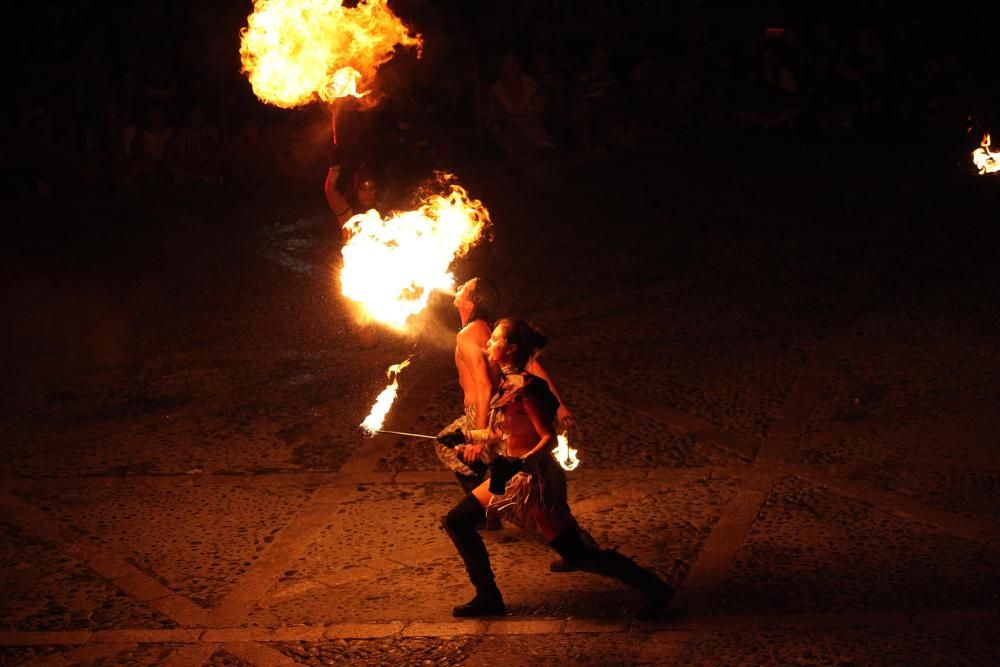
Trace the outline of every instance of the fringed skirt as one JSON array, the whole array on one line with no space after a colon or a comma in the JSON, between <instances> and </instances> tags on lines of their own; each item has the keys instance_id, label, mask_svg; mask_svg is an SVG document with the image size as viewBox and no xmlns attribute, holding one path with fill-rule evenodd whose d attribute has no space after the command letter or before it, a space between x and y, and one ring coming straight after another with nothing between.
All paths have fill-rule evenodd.
<instances>
[{"instance_id":1,"label":"fringed skirt","mask_svg":"<svg viewBox=\"0 0 1000 667\"><path fill-rule=\"evenodd\" d=\"M535 460L527 467L509 480L503 494L492 496L486 510L488 515L497 515L503 520L514 524L526 531L536 533L547 541L576 525L567 502L567 486L565 473L553 457L545 456Z\"/></svg>"}]
</instances>

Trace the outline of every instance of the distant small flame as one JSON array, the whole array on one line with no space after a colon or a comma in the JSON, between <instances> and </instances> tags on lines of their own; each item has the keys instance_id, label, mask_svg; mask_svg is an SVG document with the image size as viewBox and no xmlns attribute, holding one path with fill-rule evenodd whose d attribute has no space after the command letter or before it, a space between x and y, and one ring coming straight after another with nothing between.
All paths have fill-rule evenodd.
<instances>
[{"instance_id":1,"label":"distant small flame","mask_svg":"<svg viewBox=\"0 0 1000 667\"><path fill-rule=\"evenodd\" d=\"M364 319L373 320L400 330L405 328L408 318L423 311L433 290L454 291L454 279L449 270L452 261L468 252L489 224L489 213L480 201L469 198L465 190L453 182L454 176L439 173L440 185L448 188L448 194L429 196L417 210L394 212L384 219L375 209L353 217L344 225L350 238L342 250L343 264L339 277L342 294L359 306Z\"/></svg>"},{"instance_id":2,"label":"distant small flame","mask_svg":"<svg viewBox=\"0 0 1000 667\"><path fill-rule=\"evenodd\" d=\"M392 365L387 369L387 375L392 382L379 394L371 411L360 426L369 436L373 436L381 429L388 412L395 400L398 388L397 376L409 363L408 359L400 363Z\"/></svg>"},{"instance_id":3,"label":"distant small flame","mask_svg":"<svg viewBox=\"0 0 1000 667\"><path fill-rule=\"evenodd\" d=\"M974 150L972 154L972 158L975 165L979 170L978 174L994 173L1000 171L1000 152L989 151L991 143L990 134L986 132L981 143L981 147Z\"/></svg>"},{"instance_id":4,"label":"distant small flame","mask_svg":"<svg viewBox=\"0 0 1000 667\"><path fill-rule=\"evenodd\" d=\"M569 447L567 434L564 433L557 436L558 446L552 451L553 455L562 468L568 471L574 470L579 464L579 460L577 456L577 450Z\"/></svg>"}]
</instances>

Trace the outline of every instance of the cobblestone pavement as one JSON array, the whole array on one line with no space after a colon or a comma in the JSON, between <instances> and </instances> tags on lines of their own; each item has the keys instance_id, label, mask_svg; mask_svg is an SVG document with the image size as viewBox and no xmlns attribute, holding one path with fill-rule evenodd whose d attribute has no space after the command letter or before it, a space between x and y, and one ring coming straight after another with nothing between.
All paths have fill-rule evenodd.
<instances>
[{"instance_id":1,"label":"cobblestone pavement","mask_svg":"<svg viewBox=\"0 0 1000 667\"><path fill-rule=\"evenodd\" d=\"M679 590L669 618L638 623L635 593L591 574L547 572L551 551L512 527L484 534L510 611L502 619L455 620L449 609L472 594L457 557L437 521L461 496L426 444L413 438L359 436L356 427L384 382L385 367L413 355L387 428L432 433L456 416L460 401L451 359L455 320L446 297L436 301L417 335L384 334L375 349L361 348L332 284L337 237L315 201L220 204L204 198L156 201L139 226L133 203L126 202L55 245L26 234L4 265L3 303L18 316L3 358L9 383L0 401L0 665L995 665L1000 599L1000 300L995 262L978 215L996 206L1000 182L980 180L950 162L931 170L916 158L887 175L870 146L841 146L816 161L796 146L735 152L723 178L710 157L691 153L597 164L541 163L507 176L469 169L468 185L492 210L496 240L455 265L460 278L487 272L503 286L505 308L543 325L554 341L545 359L579 422L570 435L583 464L569 475L574 513L595 538L651 567Z\"/></svg>"}]
</instances>

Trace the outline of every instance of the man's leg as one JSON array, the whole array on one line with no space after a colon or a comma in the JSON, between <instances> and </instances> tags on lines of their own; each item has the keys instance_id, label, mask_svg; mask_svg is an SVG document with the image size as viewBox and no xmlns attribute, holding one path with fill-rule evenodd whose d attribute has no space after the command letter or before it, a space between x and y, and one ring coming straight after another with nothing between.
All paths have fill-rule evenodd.
<instances>
[{"instance_id":1,"label":"man's leg","mask_svg":"<svg viewBox=\"0 0 1000 667\"><path fill-rule=\"evenodd\" d=\"M486 477L484 476L465 475L459 472L455 472L455 477L462 488L467 494L480 485L485 481ZM485 516L483 520L476 525L476 530L482 530L493 531L502 529L502 523L499 516L495 513L490 513Z\"/></svg>"},{"instance_id":2,"label":"man's leg","mask_svg":"<svg viewBox=\"0 0 1000 667\"><path fill-rule=\"evenodd\" d=\"M488 468L484 463L478 462L472 465L466 464L457 453L455 449L449 448L439 442L435 442L436 453L443 464L453 471L458 482L464 493L469 494L486 479ZM439 434L460 430L466 431L475 427L475 411L473 407L467 406L463 415L444 428ZM498 516L491 514L476 527L480 530L498 530L503 527Z\"/></svg>"},{"instance_id":3,"label":"man's leg","mask_svg":"<svg viewBox=\"0 0 1000 667\"><path fill-rule=\"evenodd\" d=\"M479 500L473 494L468 494L441 520L445 530L455 545L465 564L469 578L476 590L476 596L467 603L453 608L453 615L459 617L483 616L503 614L506 610L501 594L496 585L488 554L482 539L476 531L476 525L485 518L485 511Z\"/></svg>"},{"instance_id":4,"label":"man's leg","mask_svg":"<svg viewBox=\"0 0 1000 667\"><path fill-rule=\"evenodd\" d=\"M455 476L458 482L466 494L469 494L484 481L484 477L473 475L467 475L460 472L456 471Z\"/></svg>"}]
</instances>

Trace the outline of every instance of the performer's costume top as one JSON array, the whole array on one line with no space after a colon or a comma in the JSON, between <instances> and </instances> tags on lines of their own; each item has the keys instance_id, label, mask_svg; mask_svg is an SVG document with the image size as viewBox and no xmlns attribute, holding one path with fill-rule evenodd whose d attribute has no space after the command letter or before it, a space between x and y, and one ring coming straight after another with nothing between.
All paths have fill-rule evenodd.
<instances>
[{"instance_id":1,"label":"performer's costume top","mask_svg":"<svg viewBox=\"0 0 1000 667\"><path fill-rule=\"evenodd\" d=\"M558 534L576 525L567 503L566 481L565 472L548 452L543 455L533 456L525 462L525 468L508 481L504 493L492 497L486 509L487 513L497 513L504 520L515 524L526 530L541 534L540 521L549 524L549 531ZM552 393L546 381L526 372L514 372L505 374L498 390L490 404L493 431L503 443L511 434L511 429L535 431L525 411L524 400L532 400L541 411L544 419L554 421L559 402ZM501 453L506 451L506 444L495 449Z\"/></svg>"}]
</instances>

